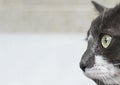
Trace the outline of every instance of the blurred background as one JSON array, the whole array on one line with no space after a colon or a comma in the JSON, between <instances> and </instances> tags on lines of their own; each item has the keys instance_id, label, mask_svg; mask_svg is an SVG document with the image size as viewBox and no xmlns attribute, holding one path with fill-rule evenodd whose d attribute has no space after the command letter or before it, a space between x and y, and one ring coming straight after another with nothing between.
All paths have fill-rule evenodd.
<instances>
[{"instance_id":1,"label":"blurred background","mask_svg":"<svg viewBox=\"0 0 120 85\"><path fill-rule=\"evenodd\" d=\"M0 0L0 85L96 85L93 81L84 76L83 72L80 70L79 65L80 59L86 48L87 44L85 41L86 33L90 26L92 20L95 19L98 14L91 3L91 0ZM101 4L108 7L114 7L118 2L119 4L119 0L94 0Z\"/></svg>"},{"instance_id":2,"label":"blurred background","mask_svg":"<svg viewBox=\"0 0 120 85\"><path fill-rule=\"evenodd\" d=\"M3 33L77 33L86 32L86 31L90 26L90 22L96 17L96 13L92 5L90 0L0 0L0 32ZM112 7L120 1L118 0L94 0L108 7Z\"/></svg>"}]
</instances>

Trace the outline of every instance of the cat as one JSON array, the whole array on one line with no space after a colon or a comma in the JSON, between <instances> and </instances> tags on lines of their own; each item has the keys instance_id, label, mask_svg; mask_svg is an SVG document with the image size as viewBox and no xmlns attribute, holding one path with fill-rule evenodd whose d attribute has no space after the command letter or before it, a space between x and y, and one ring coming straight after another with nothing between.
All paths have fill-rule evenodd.
<instances>
[{"instance_id":1,"label":"cat","mask_svg":"<svg viewBox=\"0 0 120 85\"><path fill-rule=\"evenodd\" d=\"M101 5L94 1L92 1L93 4L97 11L98 11L99 15L97 18L92 21L90 28L87 33L87 39L88 44L87 48L81 59L80 63L80 67L86 76L91 79L98 85L120 85L120 4L117 5L113 8L106 8L106 7Z\"/></svg>"}]
</instances>

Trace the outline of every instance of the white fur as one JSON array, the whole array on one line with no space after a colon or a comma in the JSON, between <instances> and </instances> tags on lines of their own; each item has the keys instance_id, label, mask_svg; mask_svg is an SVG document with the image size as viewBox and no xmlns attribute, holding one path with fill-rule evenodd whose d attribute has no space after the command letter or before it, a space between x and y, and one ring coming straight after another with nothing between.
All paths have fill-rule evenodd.
<instances>
[{"instance_id":1,"label":"white fur","mask_svg":"<svg viewBox=\"0 0 120 85\"><path fill-rule=\"evenodd\" d=\"M88 38L88 42L90 39L93 39L93 36L90 34Z\"/></svg>"},{"instance_id":2,"label":"white fur","mask_svg":"<svg viewBox=\"0 0 120 85\"><path fill-rule=\"evenodd\" d=\"M95 56L95 63L93 67L91 68L86 68L85 74L87 74L85 75L93 79L97 79L102 81L106 84L115 84L119 85L120 84L120 80L118 76L120 76L120 74L116 76L117 72L118 74L118 69L113 66L114 65L109 63L105 60L104 59L102 56Z\"/></svg>"},{"instance_id":3,"label":"white fur","mask_svg":"<svg viewBox=\"0 0 120 85\"><path fill-rule=\"evenodd\" d=\"M102 56L98 55L96 56L95 57L95 64L108 64L106 60L104 60L104 58Z\"/></svg>"}]
</instances>

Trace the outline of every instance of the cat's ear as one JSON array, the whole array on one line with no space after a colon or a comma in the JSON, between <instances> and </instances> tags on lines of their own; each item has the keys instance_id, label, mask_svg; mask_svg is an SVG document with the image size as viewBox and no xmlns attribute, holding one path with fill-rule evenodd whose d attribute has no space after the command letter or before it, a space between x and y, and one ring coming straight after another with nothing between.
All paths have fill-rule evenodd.
<instances>
[{"instance_id":1,"label":"cat's ear","mask_svg":"<svg viewBox=\"0 0 120 85\"><path fill-rule=\"evenodd\" d=\"M99 13L101 13L107 8L103 6L94 1L91 1L94 6Z\"/></svg>"}]
</instances>

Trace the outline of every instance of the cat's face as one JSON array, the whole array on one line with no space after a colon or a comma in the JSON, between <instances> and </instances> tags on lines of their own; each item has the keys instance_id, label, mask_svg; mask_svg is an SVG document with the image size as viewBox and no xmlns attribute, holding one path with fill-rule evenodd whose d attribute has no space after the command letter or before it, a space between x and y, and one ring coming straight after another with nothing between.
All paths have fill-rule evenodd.
<instances>
[{"instance_id":1,"label":"cat's face","mask_svg":"<svg viewBox=\"0 0 120 85\"><path fill-rule=\"evenodd\" d=\"M94 2L93 3L98 11L100 12L100 15L93 21L89 30L88 29L87 37L88 45L87 49L83 55L80 64L80 66L86 76L92 79L97 83L101 83L98 85L120 85L120 5L119 5L114 8L109 9L102 6Z\"/></svg>"}]
</instances>

